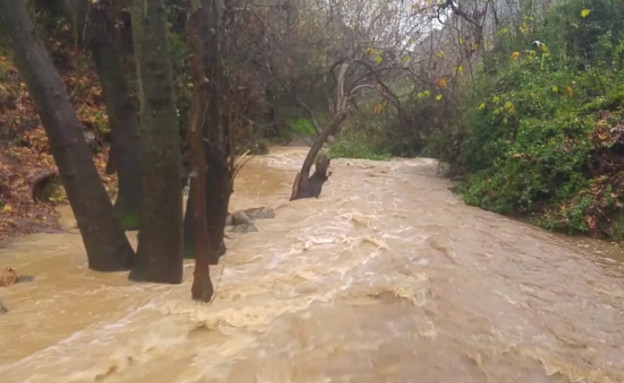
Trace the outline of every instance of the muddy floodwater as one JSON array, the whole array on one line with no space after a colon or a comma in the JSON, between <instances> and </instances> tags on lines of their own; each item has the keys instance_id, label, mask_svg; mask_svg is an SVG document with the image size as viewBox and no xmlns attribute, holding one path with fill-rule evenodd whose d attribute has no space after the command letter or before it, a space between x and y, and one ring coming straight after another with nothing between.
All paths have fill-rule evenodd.
<instances>
[{"instance_id":1,"label":"muddy floodwater","mask_svg":"<svg viewBox=\"0 0 624 383\"><path fill-rule=\"evenodd\" d=\"M244 383L388 382L457 383L624 382L624 266L618 249L608 244L556 235L464 204L448 190L450 183L436 175L436 161L425 159L383 161L333 160L333 173L320 198L288 202L291 182L306 152L302 148L274 148L270 155L255 157L238 176L231 210L262 206L274 207L276 218L257 221L258 232L230 235L228 253L212 271L218 294L211 306L190 301L191 262L185 266L185 283L176 286L130 283L126 273L102 274L88 270L81 240L74 228L63 234L37 234L16 239L0 250L0 263L37 277L36 281L0 289L0 299L11 311L0 317L0 383L27 382L146 382L155 383L208 382ZM64 207L64 220L71 229L71 213Z\"/></svg>"}]
</instances>

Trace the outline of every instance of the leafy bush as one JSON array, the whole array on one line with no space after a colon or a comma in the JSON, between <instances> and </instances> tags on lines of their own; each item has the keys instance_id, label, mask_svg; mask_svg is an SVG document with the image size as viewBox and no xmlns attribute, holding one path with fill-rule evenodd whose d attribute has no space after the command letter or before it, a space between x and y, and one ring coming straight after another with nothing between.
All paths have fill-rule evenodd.
<instances>
[{"instance_id":1,"label":"leafy bush","mask_svg":"<svg viewBox=\"0 0 624 383\"><path fill-rule=\"evenodd\" d=\"M316 136L316 132L313 124L311 120L303 119L297 119L292 122L291 127L292 132L299 135L304 136Z\"/></svg>"},{"instance_id":2,"label":"leafy bush","mask_svg":"<svg viewBox=\"0 0 624 383\"><path fill-rule=\"evenodd\" d=\"M376 144L374 139L371 136L361 129L345 129L336 141L332 142L329 152L330 157L335 158L359 158L377 160L386 160L392 156L383 150L378 143Z\"/></svg>"},{"instance_id":3,"label":"leafy bush","mask_svg":"<svg viewBox=\"0 0 624 383\"><path fill-rule=\"evenodd\" d=\"M448 116L449 111L445 108L446 104L436 99L437 94L429 90L424 90L409 96L405 103L410 108L405 108L400 115L395 116L396 122L386 134L386 145L393 155L404 157L411 157L423 154L424 150L428 149L435 152L437 148L433 150L432 145L428 145L428 141L431 136L440 131L440 127L445 119L441 116ZM436 153L426 153L429 155L438 156Z\"/></svg>"},{"instance_id":4,"label":"leafy bush","mask_svg":"<svg viewBox=\"0 0 624 383\"><path fill-rule=\"evenodd\" d=\"M484 63L484 68L473 91L473 97L464 98L461 107L460 120L472 122L464 131L454 162L468 171L468 179L457 187L467 203L502 213L532 215L544 227L569 233L586 232L610 237L622 235L624 191L624 124L622 120L624 93L624 20L624 2L609 0L570 0L546 15L542 21L515 35L506 32Z\"/></svg>"}]
</instances>

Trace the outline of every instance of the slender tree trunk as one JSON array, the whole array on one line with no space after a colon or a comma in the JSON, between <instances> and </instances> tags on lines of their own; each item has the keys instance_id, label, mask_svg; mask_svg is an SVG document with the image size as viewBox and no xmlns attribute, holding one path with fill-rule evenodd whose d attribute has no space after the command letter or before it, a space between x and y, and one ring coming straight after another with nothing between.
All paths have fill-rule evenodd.
<instances>
[{"instance_id":1,"label":"slender tree trunk","mask_svg":"<svg viewBox=\"0 0 624 383\"><path fill-rule=\"evenodd\" d=\"M226 253L226 249L224 240L225 234L225 224L227 218L230 192L221 187L219 183L224 184L215 177L215 172L206 167L205 182L205 206L208 234L211 238L211 245L214 251L211 256L210 265L217 265L220 257ZM195 211L194 202L195 197L189 192L184 220L184 257L190 259L196 259L196 240L194 228L195 224L194 218L192 212ZM204 158L208 158L207 153ZM219 195L224 197L219 199Z\"/></svg>"},{"instance_id":2,"label":"slender tree trunk","mask_svg":"<svg viewBox=\"0 0 624 383\"><path fill-rule=\"evenodd\" d=\"M201 32L204 43L204 49L206 68L206 76L209 80L209 90L208 111L203 129L205 140L204 150L207 168L206 175L206 215L209 235L213 246L217 251L210 263L217 264L219 257L225 253L224 235L230 197L233 190L233 184L230 157L231 146L230 137L230 129L225 102L227 86L227 78L221 66L220 31L220 22L223 4L220 0L201 0L202 6L202 17L203 23ZM195 258L194 240L194 232L189 230L193 224L193 217L189 213L193 209L194 201L191 195L187 205L187 213L185 219L185 256L189 258Z\"/></svg>"},{"instance_id":3,"label":"slender tree trunk","mask_svg":"<svg viewBox=\"0 0 624 383\"><path fill-rule=\"evenodd\" d=\"M196 203L191 213L193 217L194 225L196 259L192 289L192 299L207 302L211 300L214 290L210 277L210 260L218 257L216 253L217 249L211 244L206 218L206 182L205 178L206 170L202 129L204 124L207 102L205 73L204 66L203 43L200 36L201 17L202 15L199 0L193 0L191 13L188 23L188 44L190 52L190 68L194 86L190 111L190 126L188 135L192 167L192 175L190 183L190 194Z\"/></svg>"},{"instance_id":4,"label":"slender tree trunk","mask_svg":"<svg viewBox=\"0 0 624 383\"><path fill-rule=\"evenodd\" d=\"M84 242L87 253L90 268L100 271L112 271L128 269L131 265L133 251L123 231L114 216L112 206L92 160L91 153L84 138L81 126L75 115L67 90L53 64L42 42L37 38L28 14L25 1L0 0L0 22L10 37L15 55L16 64L36 104L51 145L53 155Z\"/></svg>"},{"instance_id":5,"label":"slender tree trunk","mask_svg":"<svg viewBox=\"0 0 624 383\"><path fill-rule=\"evenodd\" d=\"M225 254L224 234L230 198L233 191L232 167L231 158L232 153L231 128L227 108L229 84L227 76L222 65L224 49L221 48L222 21L225 5L223 0L202 0L205 21L203 33L204 43L209 49L204 52L207 65L207 78L212 79L210 85L209 101L212 106L209 110L209 116L203 127L204 135L207 139L205 150L207 169L206 180L208 185L212 188L211 193L207 194L206 206L207 210L208 228L214 245L218 250L217 256ZM218 264L218 257L212 260L212 264Z\"/></svg>"},{"instance_id":6,"label":"slender tree trunk","mask_svg":"<svg viewBox=\"0 0 624 383\"><path fill-rule=\"evenodd\" d=\"M136 262L130 275L131 279L153 282L172 283L181 283L183 270L182 247L182 214L180 141L173 80L173 70L171 61L164 4L163 0L133 0L131 10L134 46L138 72L141 113L140 133L141 137L141 181L143 197L139 212L140 229Z\"/></svg>"}]
</instances>

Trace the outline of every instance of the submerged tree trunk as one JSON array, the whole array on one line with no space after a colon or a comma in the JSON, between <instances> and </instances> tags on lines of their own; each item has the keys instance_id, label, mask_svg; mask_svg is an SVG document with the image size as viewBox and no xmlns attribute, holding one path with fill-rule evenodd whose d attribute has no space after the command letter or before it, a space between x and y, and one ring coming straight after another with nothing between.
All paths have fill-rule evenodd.
<instances>
[{"instance_id":1,"label":"submerged tree trunk","mask_svg":"<svg viewBox=\"0 0 624 383\"><path fill-rule=\"evenodd\" d=\"M210 193L206 195L206 204L208 223L208 229L215 247L218 251L217 257L212 260L211 264L217 264L220 256L225 253L224 236L230 198L233 191L233 172L231 158L233 151L231 137L231 129L228 111L228 94L229 88L228 79L223 67L224 51L221 46L222 23L222 15L224 11L224 4L222 0L202 0L205 21L203 31L204 45L209 49L204 51L207 65L207 78L211 79L210 85L209 102L211 107L208 111L208 117L203 128L206 139L205 153L207 169L206 180Z\"/></svg>"},{"instance_id":2,"label":"submerged tree trunk","mask_svg":"<svg viewBox=\"0 0 624 383\"><path fill-rule=\"evenodd\" d=\"M140 231L138 241L137 259L130 275L130 279L153 282L181 284L183 271L182 246L182 202L180 169L181 165L180 144L173 79L173 74L167 30L164 0L133 0L131 10L134 47L138 73L141 114L140 132L141 138L141 173L142 201L139 211Z\"/></svg>"},{"instance_id":3,"label":"submerged tree trunk","mask_svg":"<svg viewBox=\"0 0 624 383\"><path fill-rule=\"evenodd\" d=\"M193 283L192 288L192 298L199 301L209 302L213 296L214 290L210 277L210 260L217 258L216 249L211 243L206 217L206 166L204 154L203 131L207 102L205 72L204 68L203 43L200 36L201 14L199 0L193 0L191 13L188 23L188 43L190 54L190 66L193 83L193 93L189 119L190 123L188 137L191 157L192 175L190 182L190 196L194 199L195 203L193 210L186 213L193 216L193 231L195 239L195 249L196 257Z\"/></svg>"},{"instance_id":4,"label":"submerged tree trunk","mask_svg":"<svg viewBox=\"0 0 624 383\"><path fill-rule=\"evenodd\" d=\"M67 90L53 64L43 44L36 36L26 8L26 1L0 0L0 22L10 36L17 66L36 104L49 140L56 163L71 206L79 227L87 253L90 268L100 271L114 271L128 269L131 265L133 251L122 229L114 216L112 206L92 160L91 153L84 138L81 126L75 115Z\"/></svg>"},{"instance_id":5,"label":"submerged tree trunk","mask_svg":"<svg viewBox=\"0 0 624 383\"><path fill-rule=\"evenodd\" d=\"M141 196L140 177L140 148L138 119L136 106L130 95L128 83L125 75L122 55L113 42L111 31L113 20L108 19L112 4L85 0L56 0L65 17L73 22L77 33L84 39L92 54L96 69L102 88L111 135L111 147L107 169L107 173L118 173L118 195L114 206L116 215L126 230L138 230L138 211Z\"/></svg>"},{"instance_id":6,"label":"submerged tree trunk","mask_svg":"<svg viewBox=\"0 0 624 383\"><path fill-rule=\"evenodd\" d=\"M201 32L204 43L204 54L206 66L206 76L209 80L209 94L208 109L203 131L205 142L204 149L207 169L206 174L206 216L209 235L213 246L217 251L210 263L218 264L219 257L225 253L224 235L230 197L233 190L231 155L230 128L226 101L227 89L227 79L222 67L222 51L219 46L220 42L221 15L223 6L222 0L201 0L203 25ZM185 256L189 258L195 258L194 234L190 229L193 225L193 218L189 212L193 210L194 201L191 195L187 205L187 213L185 219Z\"/></svg>"},{"instance_id":7,"label":"submerged tree trunk","mask_svg":"<svg viewBox=\"0 0 624 383\"><path fill-rule=\"evenodd\" d=\"M210 265L217 265L220 257L226 253L226 249L224 240L226 223L228 212L229 198L231 194L231 187L229 190L224 187L226 184L218 179L224 179L229 182L230 177L218 177L208 164L210 160L206 160L205 187L205 206L208 234L211 238L211 246L215 252L211 254ZM195 224L194 218L192 213L195 209L194 196L189 194L186 207L186 211L184 219L184 257L190 259L196 259L196 235L194 230ZM208 149L204 147L204 153ZM205 158L210 157L206 153Z\"/></svg>"}]
</instances>

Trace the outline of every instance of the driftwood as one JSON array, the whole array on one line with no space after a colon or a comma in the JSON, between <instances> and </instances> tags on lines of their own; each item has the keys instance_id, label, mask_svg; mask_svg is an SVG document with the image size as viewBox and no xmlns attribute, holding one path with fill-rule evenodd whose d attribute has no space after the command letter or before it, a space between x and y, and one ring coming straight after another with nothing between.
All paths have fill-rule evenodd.
<instances>
[{"instance_id":1,"label":"driftwood","mask_svg":"<svg viewBox=\"0 0 624 383\"><path fill-rule=\"evenodd\" d=\"M0 267L0 287L7 287L18 283L22 283L31 282L35 280L35 276L19 275L13 268L7 267Z\"/></svg>"},{"instance_id":2,"label":"driftwood","mask_svg":"<svg viewBox=\"0 0 624 383\"><path fill-rule=\"evenodd\" d=\"M0 287L7 287L18 283L30 282L36 279L32 276L22 276L18 275L16 271L12 268L8 267L0 267ZM9 311L7 307L0 301L0 314L7 313Z\"/></svg>"},{"instance_id":3,"label":"driftwood","mask_svg":"<svg viewBox=\"0 0 624 383\"><path fill-rule=\"evenodd\" d=\"M326 155L322 154L317 157L315 168L315 172L309 177L302 178L299 172L297 176L292 190L291 201L296 199L307 198L318 198L322 190L322 186L328 179L331 174L328 171L330 160Z\"/></svg>"},{"instance_id":4,"label":"driftwood","mask_svg":"<svg viewBox=\"0 0 624 383\"><path fill-rule=\"evenodd\" d=\"M325 155L319 153L325 143L331 135L335 134L346 117L346 114L341 112L336 115L331 123L324 129L311 148L302 166L301 170L294 179L290 201L303 198L318 198L321 192L323 184L326 182L329 176L328 170L330 163L330 159ZM310 177L310 170L315 160L315 172Z\"/></svg>"},{"instance_id":5,"label":"driftwood","mask_svg":"<svg viewBox=\"0 0 624 383\"><path fill-rule=\"evenodd\" d=\"M4 268L0 268L0 287L6 287L18 283L19 279L17 273L14 269L7 267L2 267Z\"/></svg>"},{"instance_id":6,"label":"driftwood","mask_svg":"<svg viewBox=\"0 0 624 383\"><path fill-rule=\"evenodd\" d=\"M367 61L354 59L341 59L332 65L330 72L336 81L336 88L335 105L333 106L334 118L320 134L310 149L300 171L294 180L290 200L316 197L320 195L323 184L327 181L328 177L329 158L324 155L319 155L320 150L330 137L338 132L342 123L345 119L350 106L355 104L353 99L361 91L365 89L380 89L385 98L394 102L400 112L398 97L383 83L375 69ZM355 80L346 86L347 70L355 65L365 68L363 72ZM299 101L297 102L309 111L314 124L313 114L306 104ZM316 169L313 175L309 176L312 165L316 160ZM378 86L374 86L366 80L372 77Z\"/></svg>"},{"instance_id":7,"label":"driftwood","mask_svg":"<svg viewBox=\"0 0 624 383\"><path fill-rule=\"evenodd\" d=\"M31 182L30 191L30 196L33 201L43 201L45 198L44 194L46 189L58 176L57 171L53 170L47 170L37 175Z\"/></svg>"}]
</instances>

